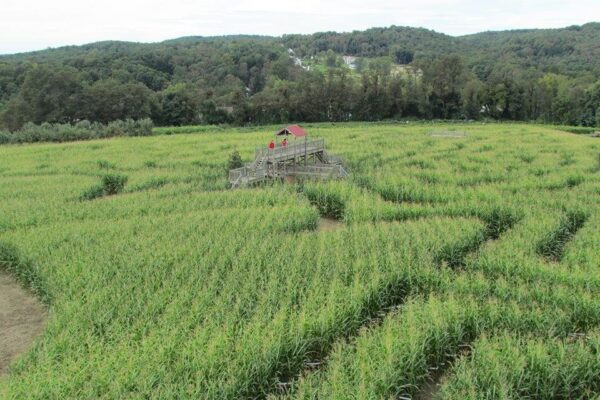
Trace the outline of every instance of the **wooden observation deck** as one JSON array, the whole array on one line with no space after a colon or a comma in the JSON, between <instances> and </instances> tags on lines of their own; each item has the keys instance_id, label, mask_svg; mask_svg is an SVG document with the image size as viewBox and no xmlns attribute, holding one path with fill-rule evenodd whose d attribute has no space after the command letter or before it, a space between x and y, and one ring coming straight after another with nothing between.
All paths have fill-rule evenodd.
<instances>
[{"instance_id":1,"label":"wooden observation deck","mask_svg":"<svg viewBox=\"0 0 600 400\"><path fill-rule=\"evenodd\" d=\"M254 162L240 168L230 170L229 178L232 188L245 187L269 180L282 180L287 177L304 177L320 179L336 179L346 177L348 174L341 164L341 160L326 153L324 139L318 139L308 140L305 136L304 140L273 148L260 148L256 149Z\"/></svg>"}]
</instances>

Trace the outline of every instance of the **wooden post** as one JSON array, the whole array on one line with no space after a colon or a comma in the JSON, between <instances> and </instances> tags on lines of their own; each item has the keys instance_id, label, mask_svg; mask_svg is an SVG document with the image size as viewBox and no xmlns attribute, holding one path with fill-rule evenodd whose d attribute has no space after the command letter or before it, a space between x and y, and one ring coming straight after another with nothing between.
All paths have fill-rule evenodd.
<instances>
[{"instance_id":1,"label":"wooden post","mask_svg":"<svg viewBox=\"0 0 600 400\"><path fill-rule=\"evenodd\" d=\"M307 164L307 138L305 134L304 139L305 137L304 141L305 147L304 162L305 167Z\"/></svg>"}]
</instances>

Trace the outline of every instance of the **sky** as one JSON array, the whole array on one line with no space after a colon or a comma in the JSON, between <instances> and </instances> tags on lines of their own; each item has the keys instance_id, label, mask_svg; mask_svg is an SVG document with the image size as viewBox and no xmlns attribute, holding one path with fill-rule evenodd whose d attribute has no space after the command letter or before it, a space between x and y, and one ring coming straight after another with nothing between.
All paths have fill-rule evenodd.
<instances>
[{"instance_id":1,"label":"sky","mask_svg":"<svg viewBox=\"0 0 600 400\"><path fill-rule=\"evenodd\" d=\"M185 36L206 36L236 34L280 35L286 33L312 33L322 31L336 31L341 32L393 25L423 27L455 36L491 30L562 27L600 20L600 0L594 0L445 0L370 0L223 0L219 1L191 0L0 0L0 54L5 54L109 40L153 42Z\"/></svg>"}]
</instances>

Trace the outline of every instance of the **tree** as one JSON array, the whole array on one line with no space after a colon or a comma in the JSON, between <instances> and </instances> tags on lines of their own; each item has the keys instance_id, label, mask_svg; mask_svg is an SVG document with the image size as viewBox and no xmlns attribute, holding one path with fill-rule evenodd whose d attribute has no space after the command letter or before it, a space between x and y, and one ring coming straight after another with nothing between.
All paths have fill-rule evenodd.
<instances>
[{"instance_id":1,"label":"tree","mask_svg":"<svg viewBox=\"0 0 600 400\"><path fill-rule=\"evenodd\" d=\"M229 158L228 163L228 169L230 170L240 168L243 166L243 162L240 154L237 150L232 152Z\"/></svg>"},{"instance_id":2,"label":"tree","mask_svg":"<svg viewBox=\"0 0 600 400\"><path fill-rule=\"evenodd\" d=\"M600 81L599 81L586 91L585 96L584 106L584 110L580 118L580 122L584 125L589 126L594 126L592 125L600 126L598 118L600 114Z\"/></svg>"},{"instance_id":3,"label":"tree","mask_svg":"<svg viewBox=\"0 0 600 400\"><path fill-rule=\"evenodd\" d=\"M465 117L472 119L478 119L480 116L483 103L483 98L485 94L485 89L483 84L476 78L468 81L465 85L461 93L462 111Z\"/></svg>"},{"instance_id":4,"label":"tree","mask_svg":"<svg viewBox=\"0 0 600 400\"><path fill-rule=\"evenodd\" d=\"M501 68L491 73L486 84L486 91L484 99L484 108L487 115L493 118L500 119L522 120L526 117L525 108L525 89L522 78L514 70L507 68Z\"/></svg>"},{"instance_id":5,"label":"tree","mask_svg":"<svg viewBox=\"0 0 600 400\"><path fill-rule=\"evenodd\" d=\"M284 54L279 57L276 61L272 63L271 68L271 73L280 79L284 80L288 79L289 75L289 71L293 66L292 59L291 61L290 57Z\"/></svg>"},{"instance_id":6,"label":"tree","mask_svg":"<svg viewBox=\"0 0 600 400\"><path fill-rule=\"evenodd\" d=\"M325 85L323 93L324 101L324 112L323 119L330 121L346 121L352 118L355 106L355 91L353 87L353 82L349 79L347 70L343 69L330 69L325 80Z\"/></svg>"},{"instance_id":7,"label":"tree","mask_svg":"<svg viewBox=\"0 0 600 400\"><path fill-rule=\"evenodd\" d=\"M200 118L202 123L207 124L220 124L229 122L230 118L226 111L218 108L214 100L209 99L204 101L201 105L200 110Z\"/></svg>"},{"instance_id":8,"label":"tree","mask_svg":"<svg viewBox=\"0 0 600 400\"><path fill-rule=\"evenodd\" d=\"M90 86L86 87L84 91L85 118L91 121L96 121L104 123L119 119L141 119L151 117L154 106L156 108L156 100L152 91L140 83L127 83L123 84L113 79L108 79L99 81Z\"/></svg>"},{"instance_id":9,"label":"tree","mask_svg":"<svg viewBox=\"0 0 600 400\"><path fill-rule=\"evenodd\" d=\"M409 64L413 61L414 57L414 53L405 49L400 48L396 48L393 50L393 54L395 61L399 64Z\"/></svg>"},{"instance_id":10,"label":"tree","mask_svg":"<svg viewBox=\"0 0 600 400\"><path fill-rule=\"evenodd\" d=\"M180 84L172 85L160 94L160 106L159 113L155 117L156 122L163 125L173 125L177 126L196 123L198 123L200 111L199 100L194 97L190 89L185 84L181 83Z\"/></svg>"},{"instance_id":11,"label":"tree","mask_svg":"<svg viewBox=\"0 0 600 400\"><path fill-rule=\"evenodd\" d=\"M82 91L82 87L78 73L75 69L69 67L40 65L31 69L26 73L24 81L17 95L10 100L3 116L3 123L10 129L17 129L27 122L39 123L46 122L71 122L80 116L78 106Z\"/></svg>"},{"instance_id":12,"label":"tree","mask_svg":"<svg viewBox=\"0 0 600 400\"><path fill-rule=\"evenodd\" d=\"M336 54L330 49L328 49L326 55L326 65L331 68L331 67L335 67L339 66L338 62L338 58Z\"/></svg>"},{"instance_id":13,"label":"tree","mask_svg":"<svg viewBox=\"0 0 600 400\"><path fill-rule=\"evenodd\" d=\"M460 93L464 84L465 76L465 69L463 61L459 56L455 55L441 57L425 68L424 80L432 86L432 93L433 111L436 116L444 118L449 118L458 116L460 109Z\"/></svg>"},{"instance_id":14,"label":"tree","mask_svg":"<svg viewBox=\"0 0 600 400\"><path fill-rule=\"evenodd\" d=\"M569 95L570 85L568 78L562 75L558 75L553 73L548 73L538 80L538 99L540 113L544 122L563 123L568 123L571 119L571 110L577 106L571 103L571 99Z\"/></svg>"}]
</instances>

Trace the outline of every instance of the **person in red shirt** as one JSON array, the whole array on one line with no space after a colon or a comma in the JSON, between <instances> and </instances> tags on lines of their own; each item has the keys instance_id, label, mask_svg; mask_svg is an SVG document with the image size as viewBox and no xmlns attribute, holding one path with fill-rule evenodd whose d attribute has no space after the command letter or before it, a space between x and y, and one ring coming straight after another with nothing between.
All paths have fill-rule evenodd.
<instances>
[{"instance_id":1,"label":"person in red shirt","mask_svg":"<svg viewBox=\"0 0 600 400\"><path fill-rule=\"evenodd\" d=\"M281 147L286 147L287 143L287 139L285 137L281 144L283 146Z\"/></svg>"},{"instance_id":2,"label":"person in red shirt","mask_svg":"<svg viewBox=\"0 0 600 400\"><path fill-rule=\"evenodd\" d=\"M272 150L273 149L275 148L275 144L273 140L271 140L268 146L268 148Z\"/></svg>"}]
</instances>

